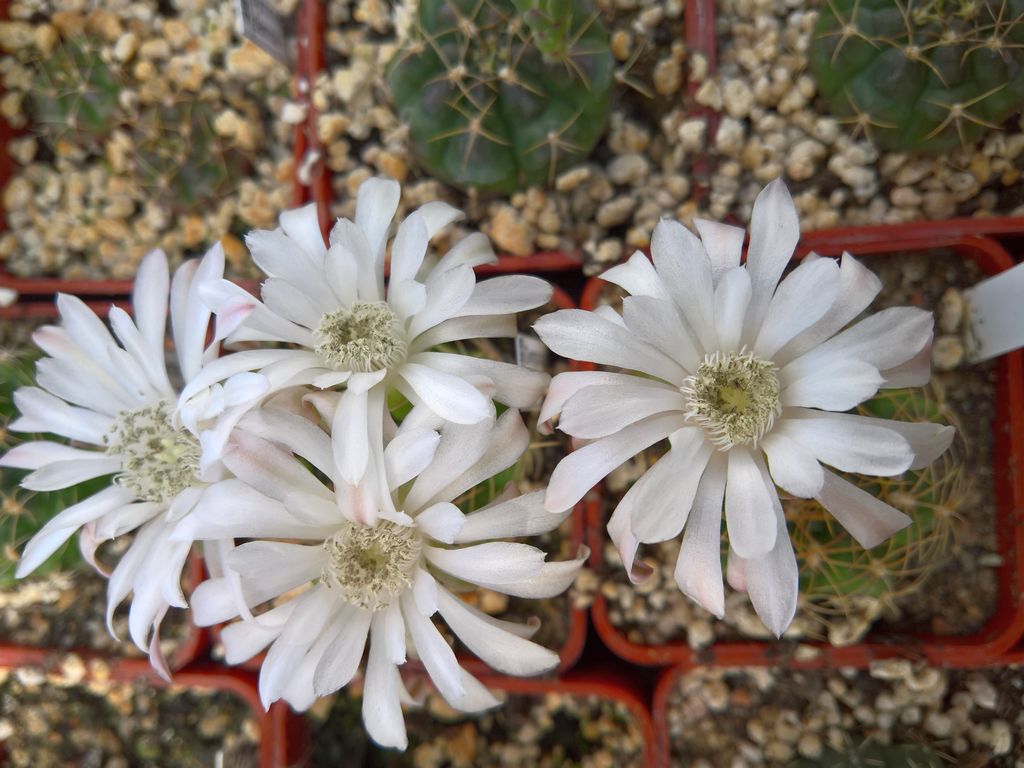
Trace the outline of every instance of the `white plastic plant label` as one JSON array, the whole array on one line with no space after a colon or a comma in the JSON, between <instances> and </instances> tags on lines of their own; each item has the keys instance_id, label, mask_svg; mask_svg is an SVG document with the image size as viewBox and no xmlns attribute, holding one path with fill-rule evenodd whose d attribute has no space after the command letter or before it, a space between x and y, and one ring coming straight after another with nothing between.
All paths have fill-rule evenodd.
<instances>
[{"instance_id":1,"label":"white plastic plant label","mask_svg":"<svg viewBox=\"0 0 1024 768\"><path fill-rule=\"evenodd\" d=\"M966 341L968 359L972 362L980 362L1019 348L1024 347L1024 270L1024 263L1012 268L981 282L964 292L968 314Z\"/></svg>"},{"instance_id":2,"label":"white plastic plant label","mask_svg":"<svg viewBox=\"0 0 1024 768\"><path fill-rule=\"evenodd\" d=\"M279 61L289 67L295 64L288 41L285 21L267 0L237 0L237 18L241 34Z\"/></svg>"}]
</instances>

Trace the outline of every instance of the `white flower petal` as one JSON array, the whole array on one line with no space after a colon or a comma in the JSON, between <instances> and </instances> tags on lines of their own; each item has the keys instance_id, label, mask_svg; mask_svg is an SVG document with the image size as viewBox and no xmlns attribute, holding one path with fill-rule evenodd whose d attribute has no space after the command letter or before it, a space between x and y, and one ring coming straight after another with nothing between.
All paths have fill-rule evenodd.
<instances>
[{"instance_id":1,"label":"white flower petal","mask_svg":"<svg viewBox=\"0 0 1024 768\"><path fill-rule=\"evenodd\" d=\"M848 410L873 397L883 383L883 378L874 366L857 360L833 359L794 381L786 381L788 376L782 377L784 382L780 397L782 406L798 406L835 411Z\"/></svg>"},{"instance_id":2,"label":"white flower petal","mask_svg":"<svg viewBox=\"0 0 1024 768\"><path fill-rule=\"evenodd\" d=\"M344 606L336 620L337 630L333 639L323 654L315 669L313 677L313 687L317 696L325 696L338 690L348 684L357 671L362 658L374 612L351 606Z\"/></svg>"},{"instance_id":3,"label":"white flower petal","mask_svg":"<svg viewBox=\"0 0 1024 768\"><path fill-rule=\"evenodd\" d=\"M350 250L345 242L335 242L332 238L332 242L327 251L324 264L326 281L337 302L337 307L349 307L359 299L359 267L356 257Z\"/></svg>"},{"instance_id":4,"label":"white flower petal","mask_svg":"<svg viewBox=\"0 0 1024 768\"><path fill-rule=\"evenodd\" d=\"M711 263L713 282L717 285L725 273L739 266L741 258L742 248L746 234L744 229L713 221L697 218L693 223L699 234L703 245Z\"/></svg>"},{"instance_id":5,"label":"white flower petal","mask_svg":"<svg viewBox=\"0 0 1024 768\"><path fill-rule=\"evenodd\" d=\"M415 280L425 257L430 236L421 211L414 211L399 226L391 249L390 272L391 286Z\"/></svg>"},{"instance_id":6,"label":"white flower petal","mask_svg":"<svg viewBox=\"0 0 1024 768\"><path fill-rule=\"evenodd\" d=\"M262 705L266 708L281 697L293 679L305 655L333 615L329 608L335 601L335 596L325 587L315 587L295 599L297 604L289 621L280 635L271 646L261 666L258 687Z\"/></svg>"},{"instance_id":7,"label":"white flower petal","mask_svg":"<svg viewBox=\"0 0 1024 768\"><path fill-rule=\"evenodd\" d=\"M243 581L259 587L261 592L265 589L270 589L269 582L275 579L280 583L286 583L296 586L312 579L308 574L319 575L328 557L322 546L314 545L308 546L276 541L262 541L258 540L245 543L231 550L225 557L225 566L239 575Z\"/></svg>"},{"instance_id":8,"label":"white flower petal","mask_svg":"<svg viewBox=\"0 0 1024 768\"><path fill-rule=\"evenodd\" d=\"M486 264L495 264L498 260L486 235L478 232L474 232L461 239L440 260L435 267L434 272L440 274L460 266L467 266L472 268Z\"/></svg>"},{"instance_id":9,"label":"white flower petal","mask_svg":"<svg viewBox=\"0 0 1024 768\"><path fill-rule=\"evenodd\" d=\"M440 434L434 430L424 429L410 429L400 433L388 443L384 453L386 472L390 490L394 490L418 476L434 459L440 440Z\"/></svg>"},{"instance_id":10,"label":"white flower petal","mask_svg":"<svg viewBox=\"0 0 1024 768\"><path fill-rule=\"evenodd\" d=\"M545 434L551 434L550 421L559 414L568 400L585 387L611 385L641 385L645 383L643 379L634 375L601 371L584 371L559 373L551 380L548 391L538 416L538 430Z\"/></svg>"},{"instance_id":11,"label":"white flower petal","mask_svg":"<svg viewBox=\"0 0 1024 768\"><path fill-rule=\"evenodd\" d=\"M506 275L485 280L477 284L471 295L454 316L497 315L512 314L542 306L551 299L553 289L550 283L538 277L526 275Z\"/></svg>"},{"instance_id":12,"label":"white flower petal","mask_svg":"<svg viewBox=\"0 0 1024 768\"><path fill-rule=\"evenodd\" d=\"M636 495L627 492L615 509L608 522L607 529L610 538L617 550L628 577L633 584L639 584L649 579L653 572L652 568L644 562L635 560L640 543L632 532L631 521L635 508L634 503Z\"/></svg>"},{"instance_id":13,"label":"white flower petal","mask_svg":"<svg viewBox=\"0 0 1024 768\"><path fill-rule=\"evenodd\" d=\"M313 330L317 329L327 308L315 304L311 297L286 279L282 278L269 278L262 283L260 294L265 306L271 311L289 321Z\"/></svg>"},{"instance_id":14,"label":"white flower petal","mask_svg":"<svg viewBox=\"0 0 1024 768\"><path fill-rule=\"evenodd\" d=\"M358 393L346 390L339 400L332 424L332 441L336 469L339 476L351 485L358 485L365 473L368 465L370 448L367 429L368 417L368 397L366 393Z\"/></svg>"},{"instance_id":15,"label":"white flower petal","mask_svg":"<svg viewBox=\"0 0 1024 768\"><path fill-rule=\"evenodd\" d=\"M799 222L796 210L788 190L780 178L770 183L758 194L752 210L750 242L747 255L747 267L752 281L752 296L745 323L744 338L753 338L761 323L780 278L793 253L799 238Z\"/></svg>"},{"instance_id":16,"label":"white flower petal","mask_svg":"<svg viewBox=\"0 0 1024 768\"><path fill-rule=\"evenodd\" d=\"M546 372L532 370L523 366L466 355L437 352L421 352L409 358L409 362L425 365L432 369L464 379L475 376L487 377L496 384L494 399L513 408L525 409L535 406L544 394L550 379Z\"/></svg>"},{"instance_id":17,"label":"white flower petal","mask_svg":"<svg viewBox=\"0 0 1024 768\"><path fill-rule=\"evenodd\" d=\"M590 312L569 309L542 316L533 327L546 345L557 354L569 359L586 361L638 371L661 378L671 383L680 383L687 373L674 361L626 329Z\"/></svg>"},{"instance_id":18,"label":"white flower petal","mask_svg":"<svg viewBox=\"0 0 1024 768\"><path fill-rule=\"evenodd\" d=\"M631 490L635 495L631 524L632 533L641 543L655 543L675 538L682 531L693 504L701 477L714 449L704 438L703 429L692 427L676 431L673 448L644 473Z\"/></svg>"},{"instance_id":19,"label":"white flower petal","mask_svg":"<svg viewBox=\"0 0 1024 768\"><path fill-rule=\"evenodd\" d=\"M392 602L381 610L382 618L382 634L388 658L393 664L403 664L407 659L406 637L407 633L407 628L398 602Z\"/></svg>"},{"instance_id":20,"label":"white flower petal","mask_svg":"<svg viewBox=\"0 0 1024 768\"><path fill-rule=\"evenodd\" d=\"M432 617L438 610L437 601L438 585L433 576L421 567L417 567L413 578L412 593L417 608L424 617Z\"/></svg>"},{"instance_id":21,"label":"white flower petal","mask_svg":"<svg viewBox=\"0 0 1024 768\"><path fill-rule=\"evenodd\" d=\"M21 416L7 426L14 432L48 432L95 445L102 446L114 420L109 416L86 409L70 406L62 400L37 387L21 387L13 395L14 402Z\"/></svg>"},{"instance_id":22,"label":"white flower petal","mask_svg":"<svg viewBox=\"0 0 1024 768\"><path fill-rule=\"evenodd\" d=\"M610 282L619 286L633 296L646 296L669 301L669 295L661 278L648 258L641 251L635 251L627 261L609 269L600 275L601 279Z\"/></svg>"},{"instance_id":23,"label":"white flower petal","mask_svg":"<svg viewBox=\"0 0 1024 768\"><path fill-rule=\"evenodd\" d=\"M453 543L469 543L487 540L539 535L554 530L571 514L571 508L559 514L553 514L545 510L543 505L544 491L540 490L534 492L506 500L496 502L465 516L463 525L455 537Z\"/></svg>"},{"instance_id":24,"label":"white flower petal","mask_svg":"<svg viewBox=\"0 0 1024 768\"><path fill-rule=\"evenodd\" d=\"M841 260L839 291L833 304L819 320L785 345L774 357L777 364L782 365L805 353L832 336L853 320L870 305L881 289L881 282L878 277L849 254L844 252Z\"/></svg>"},{"instance_id":25,"label":"white flower petal","mask_svg":"<svg viewBox=\"0 0 1024 768\"><path fill-rule=\"evenodd\" d=\"M453 318L436 325L416 338L410 350L416 352L432 348L445 343L466 339L495 338L514 338L518 332L516 318L512 315L479 315Z\"/></svg>"},{"instance_id":26,"label":"white flower petal","mask_svg":"<svg viewBox=\"0 0 1024 768\"><path fill-rule=\"evenodd\" d=\"M376 251L368 241L366 233L356 224L346 219L338 219L331 231L329 240L330 244L329 253L333 251L335 255L331 267L332 272L339 271L333 282L341 280L348 274L354 275L355 279L353 285L358 299L365 301L381 301L384 297L384 250ZM349 294L350 288L339 294L337 299Z\"/></svg>"},{"instance_id":27,"label":"white flower petal","mask_svg":"<svg viewBox=\"0 0 1024 768\"><path fill-rule=\"evenodd\" d=\"M426 302L424 307L415 317L411 318L408 330L409 338L414 339L435 326L456 316L471 296L476 286L476 278L470 266L463 265L452 268L446 272L440 272L435 267L426 283Z\"/></svg>"},{"instance_id":28,"label":"white flower petal","mask_svg":"<svg viewBox=\"0 0 1024 768\"><path fill-rule=\"evenodd\" d=\"M854 359L872 365L884 374L885 370L903 364L913 357L930 341L933 327L933 317L931 313L914 307L892 307L866 318L789 363L781 371L790 381L802 378L817 368L826 365L833 359Z\"/></svg>"},{"instance_id":29,"label":"white flower petal","mask_svg":"<svg viewBox=\"0 0 1024 768\"><path fill-rule=\"evenodd\" d=\"M780 637L792 622L798 601L799 577L797 562L792 547L781 504L776 497L773 505L777 528L775 543L771 551L763 557L742 560L742 568L746 589L757 613L766 626L776 637Z\"/></svg>"},{"instance_id":30,"label":"white flower petal","mask_svg":"<svg viewBox=\"0 0 1024 768\"><path fill-rule=\"evenodd\" d=\"M760 446L766 455L772 480L787 492L799 498L812 498L820 492L824 479L824 471L812 452L803 445L777 430L760 441Z\"/></svg>"},{"instance_id":31,"label":"white flower petal","mask_svg":"<svg viewBox=\"0 0 1024 768\"><path fill-rule=\"evenodd\" d=\"M571 397L563 408L559 424L560 430L576 438L591 439L605 437L649 416L671 411L685 411L686 399L677 388L661 385L657 382L645 382L635 376L636 383L631 385L610 385L586 387Z\"/></svg>"},{"instance_id":32,"label":"white flower petal","mask_svg":"<svg viewBox=\"0 0 1024 768\"><path fill-rule=\"evenodd\" d=\"M680 414L669 413L648 418L627 427L617 433L595 441L573 452L561 460L552 474L547 490L545 508L553 512L559 512L572 507L600 480L631 457L683 426L685 418Z\"/></svg>"},{"instance_id":33,"label":"white flower petal","mask_svg":"<svg viewBox=\"0 0 1024 768\"><path fill-rule=\"evenodd\" d=\"M886 476L899 475L910 467L914 459L913 451L907 440L899 433L871 422L864 417L794 408L786 411L784 418L777 428L780 432L811 451L819 461L844 471Z\"/></svg>"},{"instance_id":34,"label":"white flower petal","mask_svg":"<svg viewBox=\"0 0 1024 768\"><path fill-rule=\"evenodd\" d=\"M166 254L162 250L156 249L147 254L141 261L136 275L132 297L132 305L139 331L152 351L163 354L167 322L168 298L170 283L168 266Z\"/></svg>"},{"instance_id":35,"label":"white flower petal","mask_svg":"<svg viewBox=\"0 0 1024 768\"><path fill-rule=\"evenodd\" d=\"M288 492L298 490L315 495L328 496L328 492L318 480L287 450L279 444L270 442L242 430L235 430L222 456L223 463L234 475L264 495L281 502Z\"/></svg>"},{"instance_id":36,"label":"white flower petal","mask_svg":"<svg viewBox=\"0 0 1024 768\"><path fill-rule=\"evenodd\" d=\"M538 675L554 669L559 664L559 656L553 652L485 620L445 589L441 588L437 593L439 611L451 629L470 651L501 673L520 676Z\"/></svg>"},{"instance_id":37,"label":"white flower petal","mask_svg":"<svg viewBox=\"0 0 1024 768\"><path fill-rule=\"evenodd\" d=\"M411 593L407 592L401 595L401 606L406 625L418 655L435 686L449 704L458 710L460 701L465 694L459 671L460 667L452 650L430 619L422 615L418 609Z\"/></svg>"},{"instance_id":38,"label":"white flower petal","mask_svg":"<svg viewBox=\"0 0 1024 768\"><path fill-rule=\"evenodd\" d=\"M799 264L779 285L766 310L753 348L754 354L764 359L770 359L783 346L822 317L834 303L840 286L840 270L835 261L826 257Z\"/></svg>"},{"instance_id":39,"label":"white flower petal","mask_svg":"<svg viewBox=\"0 0 1024 768\"><path fill-rule=\"evenodd\" d=\"M472 385L458 377L421 364L406 362L399 370L400 375L427 407L446 421L462 424L473 424L487 418L491 413L492 407L487 398Z\"/></svg>"},{"instance_id":40,"label":"white flower petal","mask_svg":"<svg viewBox=\"0 0 1024 768\"><path fill-rule=\"evenodd\" d=\"M714 301L714 319L719 341L719 350L724 351L735 351L740 348L745 315L752 295L752 289L749 274L745 268L738 266L723 273L717 282Z\"/></svg>"},{"instance_id":41,"label":"white flower petal","mask_svg":"<svg viewBox=\"0 0 1024 768\"><path fill-rule=\"evenodd\" d=\"M384 636L383 617L379 612L373 615L370 631L370 644L365 674L362 710L362 718L368 734L378 745L406 750L408 743L401 706L400 692L402 685L397 667L387 658Z\"/></svg>"},{"instance_id":42,"label":"white flower petal","mask_svg":"<svg viewBox=\"0 0 1024 768\"><path fill-rule=\"evenodd\" d=\"M711 263L701 241L683 225L674 220L663 219L656 225L652 235L651 248L654 263L671 296L683 314L705 352L715 349L717 344L712 304L714 292L712 278Z\"/></svg>"},{"instance_id":43,"label":"white flower petal","mask_svg":"<svg viewBox=\"0 0 1024 768\"><path fill-rule=\"evenodd\" d=\"M897 532L912 524L911 518L882 501L875 496L859 488L826 469L824 485L816 500L829 511L862 547L870 549L880 544Z\"/></svg>"},{"instance_id":44,"label":"white flower petal","mask_svg":"<svg viewBox=\"0 0 1024 768\"><path fill-rule=\"evenodd\" d=\"M371 252L375 257L375 262L379 262L379 272L383 278L384 250L389 227L398 207L401 193L400 185L396 181L382 178L369 178L361 184L357 192L355 219L355 225L364 233Z\"/></svg>"},{"instance_id":45,"label":"white flower petal","mask_svg":"<svg viewBox=\"0 0 1024 768\"><path fill-rule=\"evenodd\" d=\"M670 300L642 296L640 297L626 297L623 302L623 312L622 321L629 330L679 365L684 371L695 371L702 357L698 352L691 332L684 323L681 316L674 303Z\"/></svg>"},{"instance_id":46,"label":"white flower petal","mask_svg":"<svg viewBox=\"0 0 1024 768\"><path fill-rule=\"evenodd\" d=\"M16 578L22 578L33 571L38 567L68 540L79 527L127 504L133 500L133 494L117 486L111 486L63 510L43 526L26 545L17 564Z\"/></svg>"},{"instance_id":47,"label":"white flower petal","mask_svg":"<svg viewBox=\"0 0 1024 768\"><path fill-rule=\"evenodd\" d=\"M915 459L908 469L917 470L925 468L941 456L949 447L955 437L956 431L953 427L929 422L908 422L868 417L860 417L861 421L899 433L909 443Z\"/></svg>"},{"instance_id":48,"label":"white flower petal","mask_svg":"<svg viewBox=\"0 0 1024 768\"><path fill-rule=\"evenodd\" d=\"M545 552L530 545L508 542L489 542L453 549L442 549L431 546L424 547L424 554L432 565L460 579L475 584L510 584L529 578L544 564Z\"/></svg>"},{"instance_id":49,"label":"white flower petal","mask_svg":"<svg viewBox=\"0 0 1024 768\"><path fill-rule=\"evenodd\" d=\"M427 468L420 472L405 499L405 508L414 511L419 510L436 500L449 500L454 497L442 498L442 491L452 482L452 478L460 476L469 470L485 456L494 444L493 437L494 423L486 420L473 425L445 424L441 431L441 438L433 460Z\"/></svg>"},{"instance_id":50,"label":"white flower petal","mask_svg":"<svg viewBox=\"0 0 1024 768\"><path fill-rule=\"evenodd\" d=\"M428 507L417 514L415 518L416 527L426 535L438 541L449 544L453 543L458 535L465 521L465 517L458 507L449 502L439 502Z\"/></svg>"},{"instance_id":51,"label":"white flower petal","mask_svg":"<svg viewBox=\"0 0 1024 768\"><path fill-rule=\"evenodd\" d=\"M79 458L53 462L33 472L22 479L20 485L25 489L45 492L69 487L94 478L120 471L122 466L122 460L119 456L107 457L101 453L89 458Z\"/></svg>"},{"instance_id":52,"label":"white flower petal","mask_svg":"<svg viewBox=\"0 0 1024 768\"><path fill-rule=\"evenodd\" d=\"M726 458L720 454L712 457L698 487L693 508L688 519L674 573L677 584L684 593L714 615L720 618L724 615L724 592L721 563L721 523L722 507L726 484Z\"/></svg>"},{"instance_id":53,"label":"white flower petal","mask_svg":"<svg viewBox=\"0 0 1024 768\"><path fill-rule=\"evenodd\" d=\"M932 341L930 337L920 351L904 363L881 371L884 381L883 388L903 388L924 386L928 384L931 379L931 361Z\"/></svg>"},{"instance_id":54,"label":"white flower petal","mask_svg":"<svg viewBox=\"0 0 1024 768\"><path fill-rule=\"evenodd\" d=\"M492 581L480 581L477 585L508 595L532 599L541 599L553 597L562 593L572 584L590 553L588 547L581 547L575 559L567 561L549 562L540 563L529 576L519 580L498 582Z\"/></svg>"},{"instance_id":55,"label":"white flower petal","mask_svg":"<svg viewBox=\"0 0 1024 768\"><path fill-rule=\"evenodd\" d=\"M225 650L225 660L228 664L235 665L246 661L258 654L280 635L296 605L296 601L292 600L273 608L260 616L257 621L244 621L234 622L221 629L221 641Z\"/></svg>"},{"instance_id":56,"label":"white flower petal","mask_svg":"<svg viewBox=\"0 0 1024 768\"><path fill-rule=\"evenodd\" d=\"M773 498L777 496L774 486L765 482L759 467L760 459L744 446L735 446L727 454L728 463L725 496L725 511L730 544L740 556L748 559L765 556L774 546L776 527L771 511L773 507Z\"/></svg>"},{"instance_id":57,"label":"white flower petal","mask_svg":"<svg viewBox=\"0 0 1024 768\"><path fill-rule=\"evenodd\" d=\"M417 211L425 223L428 237L432 239L440 231L449 224L464 218L463 212L444 201L432 201L424 204Z\"/></svg>"},{"instance_id":58,"label":"white flower petal","mask_svg":"<svg viewBox=\"0 0 1024 768\"><path fill-rule=\"evenodd\" d=\"M298 244L315 263L320 263L326 251L326 247L318 218L316 203L310 203L304 206L282 212L279 217L279 221L281 228L287 236Z\"/></svg>"},{"instance_id":59,"label":"white flower petal","mask_svg":"<svg viewBox=\"0 0 1024 768\"><path fill-rule=\"evenodd\" d=\"M86 450L58 443L46 441L32 441L19 444L0 457L0 467L7 467L19 469L35 470L53 462L66 461L77 459L105 458L105 453L100 451Z\"/></svg>"},{"instance_id":60,"label":"white flower petal","mask_svg":"<svg viewBox=\"0 0 1024 768\"><path fill-rule=\"evenodd\" d=\"M233 478L218 482L206 488L188 516L180 521L171 536L175 540L214 540L224 538L254 538L258 537L308 539L330 536L339 524L340 516L335 512L332 520L293 517L282 502L265 496L243 482ZM331 504L326 499L319 499L321 504ZM293 491L287 498L297 495Z\"/></svg>"}]
</instances>

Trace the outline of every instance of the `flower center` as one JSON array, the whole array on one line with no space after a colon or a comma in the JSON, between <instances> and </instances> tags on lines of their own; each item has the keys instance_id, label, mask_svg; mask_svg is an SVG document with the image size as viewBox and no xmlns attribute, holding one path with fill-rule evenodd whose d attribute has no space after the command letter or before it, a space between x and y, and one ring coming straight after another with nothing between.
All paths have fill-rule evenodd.
<instances>
[{"instance_id":1,"label":"flower center","mask_svg":"<svg viewBox=\"0 0 1024 768\"><path fill-rule=\"evenodd\" d=\"M339 588L343 600L373 611L384 608L403 591L411 586L414 573L420 558L421 542L415 529L386 521L373 526L348 523L323 544L329 555L329 560L321 575L321 581L330 588Z\"/></svg>"},{"instance_id":2,"label":"flower center","mask_svg":"<svg viewBox=\"0 0 1024 768\"><path fill-rule=\"evenodd\" d=\"M687 416L706 430L710 440L723 451L739 444L755 443L767 433L781 410L777 372L774 364L742 350L728 353L716 352L707 356L694 375L689 376L680 387L681 392L688 397Z\"/></svg>"},{"instance_id":3,"label":"flower center","mask_svg":"<svg viewBox=\"0 0 1024 768\"><path fill-rule=\"evenodd\" d=\"M113 482L132 491L139 499L155 502L167 502L194 483L198 474L201 450L198 442L188 430L174 428L171 422L172 407L166 400L137 410L122 412L106 437L107 453L122 456L122 469Z\"/></svg>"},{"instance_id":4,"label":"flower center","mask_svg":"<svg viewBox=\"0 0 1024 768\"><path fill-rule=\"evenodd\" d=\"M355 302L351 307L328 312L323 316L317 329L314 333L315 351L324 363L335 369L357 372L372 372L391 367L406 356L407 344L400 332L398 318L385 302Z\"/></svg>"}]
</instances>

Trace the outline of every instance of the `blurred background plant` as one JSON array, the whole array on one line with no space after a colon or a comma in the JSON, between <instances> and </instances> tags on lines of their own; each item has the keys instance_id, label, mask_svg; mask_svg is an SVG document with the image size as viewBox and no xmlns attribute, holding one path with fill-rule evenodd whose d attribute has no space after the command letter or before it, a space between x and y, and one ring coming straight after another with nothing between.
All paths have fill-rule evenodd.
<instances>
[{"instance_id":1,"label":"blurred background plant","mask_svg":"<svg viewBox=\"0 0 1024 768\"><path fill-rule=\"evenodd\" d=\"M0 588L10 586L15 581L14 574L24 544L49 520L60 512L109 484L109 478L99 478L60 491L37 493L21 489L18 484L27 471L4 468L0 470ZM28 347L5 343L0 348L0 455L17 445L31 440L54 439L50 436L12 432L7 427L18 416L13 401L13 393L18 387L34 384L34 365L38 355ZM55 572L68 572L82 564L76 536L59 549L33 573L40 576Z\"/></svg>"},{"instance_id":2,"label":"blurred background plant","mask_svg":"<svg viewBox=\"0 0 1024 768\"><path fill-rule=\"evenodd\" d=\"M810 61L820 91L833 113L884 150L938 153L973 144L992 129L997 129L1024 105L1024 0L826 0L812 39Z\"/></svg>"},{"instance_id":3,"label":"blurred background plant","mask_svg":"<svg viewBox=\"0 0 1024 768\"><path fill-rule=\"evenodd\" d=\"M616 64L609 47L608 35L589 0L421 0L401 46L388 66L388 80L401 122L408 125L416 152L427 173L459 187L506 194L533 184L552 184L559 172L587 157L604 132L609 114Z\"/></svg>"}]
</instances>

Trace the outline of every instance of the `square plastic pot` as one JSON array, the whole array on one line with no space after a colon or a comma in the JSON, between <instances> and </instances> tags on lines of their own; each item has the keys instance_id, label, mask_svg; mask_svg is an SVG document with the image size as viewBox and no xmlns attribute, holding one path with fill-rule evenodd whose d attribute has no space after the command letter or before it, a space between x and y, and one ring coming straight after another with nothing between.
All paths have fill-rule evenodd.
<instances>
[{"instance_id":1,"label":"square plastic pot","mask_svg":"<svg viewBox=\"0 0 1024 768\"><path fill-rule=\"evenodd\" d=\"M733 666L842 666L865 667L876 658L899 656L960 668L998 664L1024 634L1024 415L1024 351L1017 350L997 359L996 414L993 426L993 460L995 467L996 533L1002 565L996 571L998 595L994 613L978 632L962 636L913 635L909 642L887 642L869 637L866 641L843 647L809 641L798 643L802 649L813 648L814 653L802 653L799 661L793 656L797 646L793 641L718 641L696 652L683 641L654 646L635 643L610 622L607 601L599 591L590 611L597 634L616 655L630 662L646 666L709 664ZM1014 262L1007 250L988 234L1013 235L1024 233L1024 218L959 220L809 232L803 236L797 252L802 255L812 250L820 255L837 256L845 250L857 256L948 249L977 264L987 276L1012 268ZM592 550L591 567L598 571L603 565L603 547L607 540L603 504L588 505L588 533ZM596 278L587 283L581 302L583 309L593 309L604 282Z\"/></svg>"},{"instance_id":2,"label":"square plastic pot","mask_svg":"<svg viewBox=\"0 0 1024 768\"><path fill-rule=\"evenodd\" d=\"M306 747L305 724L302 718L295 715L283 704L276 704L266 711L261 704L255 677L247 671L221 668L207 664L197 664L174 674L171 686L182 688L230 693L246 703L260 727L259 768L283 768L298 765ZM48 651L40 649L20 649L0 648L0 672L4 673L18 669L33 668L61 677L69 662L74 661L75 676L72 684L145 681L149 685L162 688L169 685L153 671L144 659L113 659ZM3 744L0 742L0 763L3 758Z\"/></svg>"},{"instance_id":3,"label":"square plastic pot","mask_svg":"<svg viewBox=\"0 0 1024 768\"><path fill-rule=\"evenodd\" d=\"M133 284L131 280L64 280L57 278L18 278L0 268L0 289L14 290L19 300L9 307L0 307L0 318L19 318L46 317L31 305L38 301L48 302L54 293L60 292L71 293L86 300L92 299L98 307L129 295ZM324 13L324 5L318 0L303 0L296 14L296 39L295 96L297 101L313 109L309 101L311 79L309 67L315 59L317 47L322 51L322 23L314 27L318 14ZM295 175L292 180L294 205L299 206L311 200L310 186L299 179L298 172L310 147L308 131L315 123L308 120L296 126L293 152ZM7 150L8 141L21 135L25 130L16 130L0 117L0 192L4 189L14 173L15 165ZM9 0L0 0L0 21L8 20ZM6 229L2 206L0 206L0 232ZM0 84L0 98L4 94ZM319 32L315 35L310 33L315 29Z\"/></svg>"}]
</instances>

